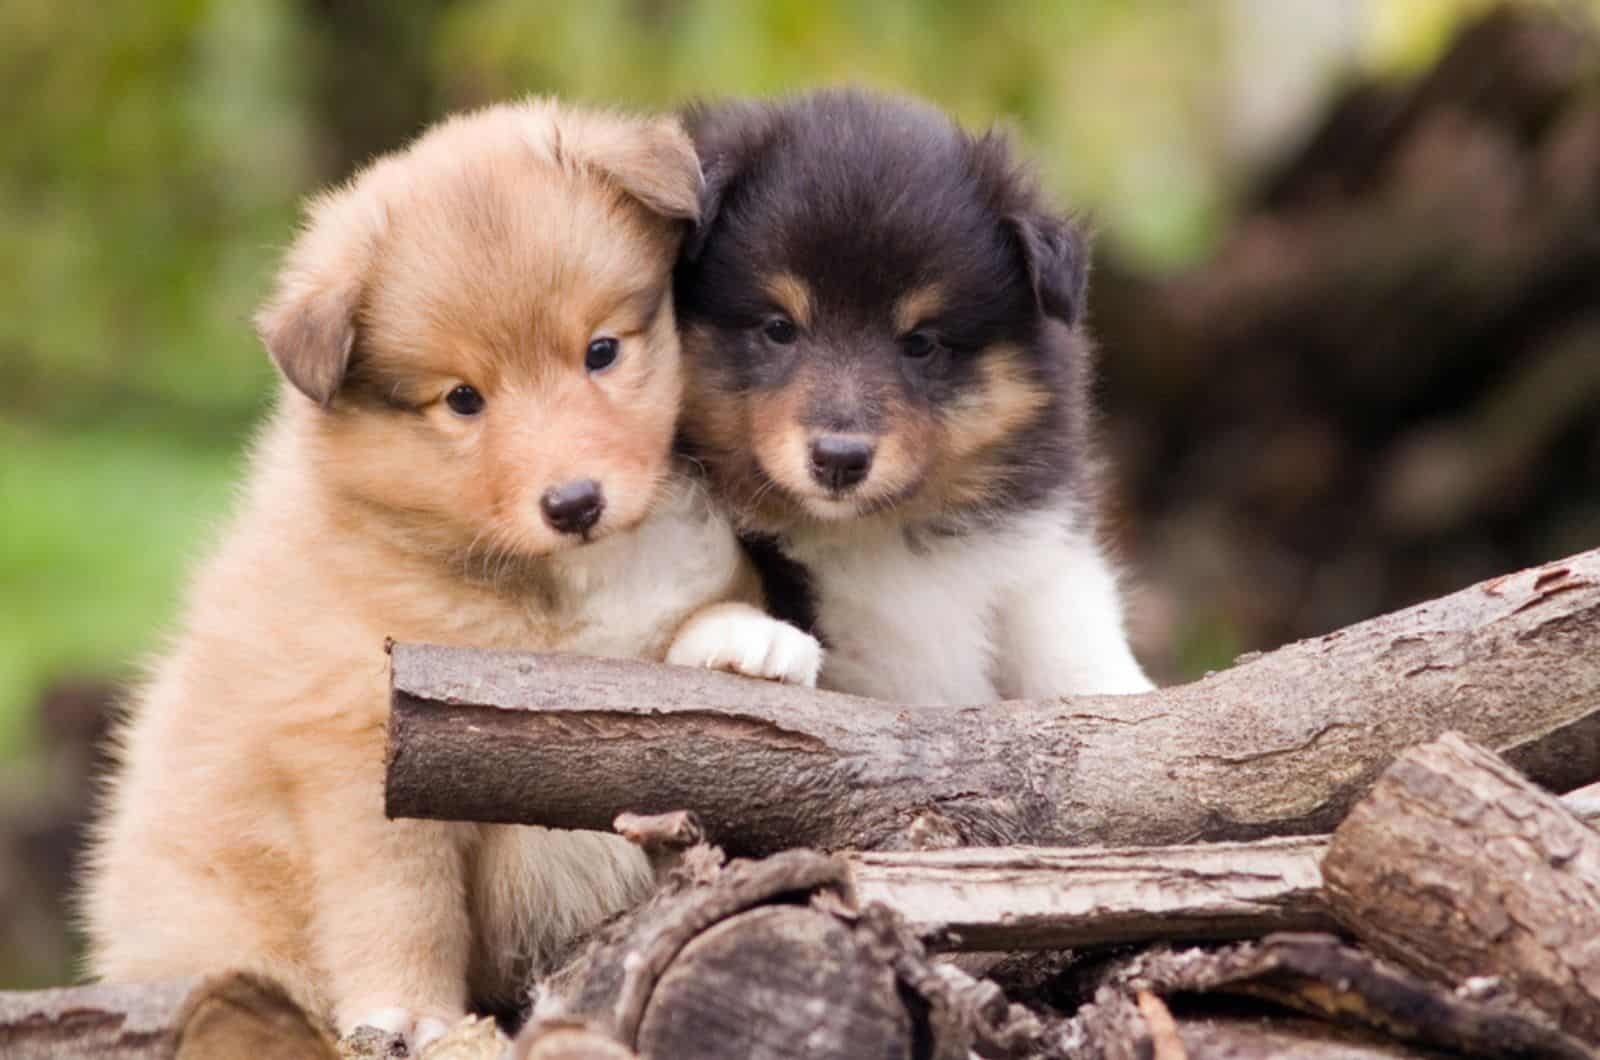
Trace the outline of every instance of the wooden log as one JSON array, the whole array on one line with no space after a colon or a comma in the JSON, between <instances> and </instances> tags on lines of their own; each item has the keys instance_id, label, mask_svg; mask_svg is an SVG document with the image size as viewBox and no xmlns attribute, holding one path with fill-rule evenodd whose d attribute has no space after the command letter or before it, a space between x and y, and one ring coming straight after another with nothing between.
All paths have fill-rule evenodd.
<instances>
[{"instance_id":1,"label":"wooden log","mask_svg":"<svg viewBox=\"0 0 1600 1060\"><path fill-rule=\"evenodd\" d=\"M919 852L864 852L848 856L853 887L861 903L878 901L895 910L942 948L972 950L1076 948L1151 940L1233 939L1289 930L1332 930L1337 924L1322 899L1321 858L1326 849L1326 836L1143 848L972 848Z\"/></svg>"},{"instance_id":2,"label":"wooden log","mask_svg":"<svg viewBox=\"0 0 1600 1060\"><path fill-rule=\"evenodd\" d=\"M531 1022L517 1042L518 1055L537 1056L532 1047L554 1032L592 1043L597 1036L642 1056L685 1058L738 1056L755 1060L800 1055L822 1059L867 1056L890 1058L1022 1055L1023 1046L1042 1046L1047 1023L1007 1001L995 984L977 981L950 966L933 964L915 933L893 912L879 905L859 910L849 892L843 863L808 851L789 851L758 862L717 863L699 846L667 885L643 905L608 925L559 971L535 985Z\"/></svg>"},{"instance_id":3,"label":"wooden log","mask_svg":"<svg viewBox=\"0 0 1600 1060\"><path fill-rule=\"evenodd\" d=\"M249 973L232 973L208 978L139 984L100 985L0 994L0 1054L11 1060L250 1060L339 1060L333 1041L274 982Z\"/></svg>"},{"instance_id":4,"label":"wooden log","mask_svg":"<svg viewBox=\"0 0 1600 1060\"><path fill-rule=\"evenodd\" d=\"M912 708L705 672L629 661L395 645L386 809L391 815L607 829L618 813L692 809L730 853L760 853L792 847L891 849L931 835L944 845L1147 845L1330 831L1388 763L1406 747L1454 729L1499 749L1540 782L1562 791L1600 778L1600 549L1552 565L1500 577L1452 595L1250 659L1199 682L1142 695L946 708Z\"/></svg>"},{"instance_id":5,"label":"wooden log","mask_svg":"<svg viewBox=\"0 0 1600 1060\"><path fill-rule=\"evenodd\" d=\"M1522 778L1503 761L1453 734L1402 755L1337 830L1323 865L1330 903L1344 925L1371 948L1421 972L1454 983L1497 984L1549 1014L1572 1035L1600 1042L1600 836L1557 800Z\"/></svg>"},{"instance_id":6,"label":"wooden log","mask_svg":"<svg viewBox=\"0 0 1600 1060\"><path fill-rule=\"evenodd\" d=\"M1552 1024L1541 1012L1519 1000L1450 990L1356 949L1330 935L1284 934L1219 950L1152 950L1122 959L1105 968L1091 1000L1071 1019L1049 1030L1047 1038L1062 1055L1134 1058L1154 1035L1141 994L1186 1000L1177 1018L1179 1038L1193 1057L1395 1057L1461 1055L1501 1059L1592 1060L1600 1053ZM1263 1013L1294 1011L1316 1020L1262 1021L1250 1009L1251 1021L1272 1032L1258 1037L1241 1033L1239 1000L1270 1003ZM1269 1051L1276 1038L1281 1051Z\"/></svg>"},{"instance_id":7,"label":"wooden log","mask_svg":"<svg viewBox=\"0 0 1600 1060\"><path fill-rule=\"evenodd\" d=\"M539 983L532 1015L534 1022L578 1019L605 1031L622 1044L632 1047L656 982L687 944L715 924L788 895L801 897L845 886L843 864L810 851L794 850L757 862L738 861L723 867L720 854L691 859L674 882L627 915L607 924L555 974Z\"/></svg>"},{"instance_id":8,"label":"wooden log","mask_svg":"<svg viewBox=\"0 0 1600 1060\"><path fill-rule=\"evenodd\" d=\"M599 1034L642 1055L679 1058L734 1056L763 1058L793 1055L798 1041L806 1055L910 1057L913 1044L911 1018L897 992L894 969L833 912L807 904L811 896L833 893L843 900L844 868L840 862L806 851L790 851L759 862L694 863L648 903L608 926L559 972L538 985L531 1026L517 1045L530 1051L554 1024L581 1027L587 1035Z\"/></svg>"},{"instance_id":9,"label":"wooden log","mask_svg":"<svg viewBox=\"0 0 1600 1060\"><path fill-rule=\"evenodd\" d=\"M1339 924L1324 891L1321 865L1330 840L1327 836L1272 838L1246 842L1122 848L977 847L927 851L857 852L845 855L853 890L861 903L880 902L897 912L935 947L952 950L997 951L1080 948L1146 941L1220 940L1257 937L1276 932L1334 930ZM1563 795L1559 801L1586 823L1600 822L1600 784Z\"/></svg>"},{"instance_id":10,"label":"wooden log","mask_svg":"<svg viewBox=\"0 0 1600 1060\"><path fill-rule=\"evenodd\" d=\"M894 969L858 938L850 925L832 914L810 907L773 905L746 912L717 924L686 944L656 984L636 1035L641 1055L672 1058L721 1057L911 1057L913 1044L912 1017L898 993Z\"/></svg>"}]
</instances>

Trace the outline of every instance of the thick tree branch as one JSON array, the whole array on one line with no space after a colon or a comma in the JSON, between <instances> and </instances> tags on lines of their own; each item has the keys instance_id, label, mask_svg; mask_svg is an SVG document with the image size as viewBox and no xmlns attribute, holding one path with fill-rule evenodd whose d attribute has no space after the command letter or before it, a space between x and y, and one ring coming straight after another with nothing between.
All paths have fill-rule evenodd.
<instances>
[{"instance_id":1,"label":"thick tree branch","mask_svg":"<svg viewBox=\"0 0 1600 1060\"><path fill-rule=\"evenodd\" d=\"M387 802L389 814L606 830L619 812L696 811L711 835L736 854L794 847L885 849L921 844L1161 844L1330 831L1388 763L1405 748L1453 729L1496 749L1540 783L1561 791L1600 778L1600 549L1543 567L1504 576L1444 598L1265 654L1193 684L1133 697L1088 697L955 708L915 708L631 661L482 652L411 645L395 645Z\"/></svg>"}]
</instances>

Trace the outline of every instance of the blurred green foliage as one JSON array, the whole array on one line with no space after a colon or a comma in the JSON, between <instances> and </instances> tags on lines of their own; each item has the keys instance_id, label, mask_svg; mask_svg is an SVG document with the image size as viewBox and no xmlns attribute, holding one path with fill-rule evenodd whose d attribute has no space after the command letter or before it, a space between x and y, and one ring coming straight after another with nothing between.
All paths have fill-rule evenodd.
<instances>
[{"instance_id":1,"label":"blurred green foliage","mask_svg":"<svg viewBox=\"0 0 1600 1060\"><path fill-rule=\"evenodd\" d=\"M1091 209L1105 233L1134 261L1161 267L1195 259L1216 229L1231 180L1222 153L1225 6L1156 0L877 0L869 4L830 0L588 0L582 3L414 0L111 0L88 9L51 0L0 0L0 363L6 370L0 394L0 759L26 742L25 709L48 680L71 673L121 674L173 618L183 571L222 515L243 442L269 391L270 372L247 325L303 195L450 109L537 91L588 101L664 108L701 95L778 92L847 81L925 94L977 127L1001 120L1016 124L1062 201ZM1421 62L1474 0L1396 0L1366 5L1377 62Z\"/></svg>"}]
</instances>

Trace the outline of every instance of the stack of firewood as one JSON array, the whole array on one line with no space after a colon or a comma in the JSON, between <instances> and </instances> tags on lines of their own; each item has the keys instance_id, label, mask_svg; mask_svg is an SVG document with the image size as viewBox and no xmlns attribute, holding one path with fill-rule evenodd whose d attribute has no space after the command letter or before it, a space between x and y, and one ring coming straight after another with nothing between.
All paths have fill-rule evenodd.
<instances>
[{"instance_id":1,"label":"stack of firewood","mask_svg":"<svg viewBox=\"0 0 1600 1060\"><path fill-rule=\"evenodd\" d=\"M653 900L605 927L531 988L524 1026L513 1044L491 1020L469 1021L423 1054L433 1060L587 1057L983 1057L1102 1058L1600 1057L1600 833L1600 689L1600 549L1253 658L1201 682L1141 695L949 708L905 707L712 673L624 661L395 645L387 797L390 815L619 829L649 852L662 885ZM0 1052L9 1057L364 1057L404 1055L401 1044L374 1034L335 1044L269 982L242 974L204 982L0 994Z\"/></svg>"},{"instance_id":2,"label":"stack of firewood","mask_svg":"<svg viewBox=\"0 0 1600 1060\"><path fill-rule=\"evenodd\" d=\"M1466 27L1439 63L1415 80L1359 82L1340 95L1317 130L1247 201L1213 258L1171 278L1141 277L1107 260L1096 270L1091 301L1131 554L1146 586L1152 659L1171 644L1190 666L1227 649L1262 648L1309 636L1592 545L1600 536L1600 189L1600 46L1579 5L1524 4L1503 8Z\"/></svg>"}]
</instances>

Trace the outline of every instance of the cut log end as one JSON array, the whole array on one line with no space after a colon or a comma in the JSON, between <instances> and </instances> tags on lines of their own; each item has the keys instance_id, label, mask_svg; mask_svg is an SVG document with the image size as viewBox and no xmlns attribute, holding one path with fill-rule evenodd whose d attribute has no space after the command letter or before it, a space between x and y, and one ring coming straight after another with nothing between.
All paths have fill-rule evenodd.
<instances>
[{"instance_id":1,"label":"cut log end","mask_svg":"<svg viewBox=\"0 0 1600 1060\"><path fill-rule=\"evenodd\" d=\"M1600 836L1553 796L1533 785L1489 752L1453 735L1409 751L1395 763L1335 833L1323 866L1330 906L1346 927L1373 949L1426 974L1454 983L1497 980L1579 1038L1600 1038Z\"/></svg>"}]
</instances>

